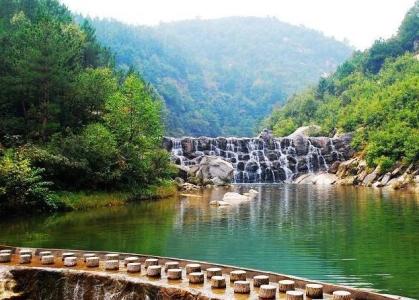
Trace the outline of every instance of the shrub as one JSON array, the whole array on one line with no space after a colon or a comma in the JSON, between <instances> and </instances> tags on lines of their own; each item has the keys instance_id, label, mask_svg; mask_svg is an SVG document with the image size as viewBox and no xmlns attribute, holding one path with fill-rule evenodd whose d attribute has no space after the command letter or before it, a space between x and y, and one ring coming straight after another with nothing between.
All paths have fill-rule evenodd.
<instances>
[{"instance_id":1,"label":"shrub","mask_svg":"<svg viewBox=\"0 0 419 300\"><path fill-rule=\"evenodd\" d=\"M0 159L0 213L13 212L19 211L19 213L26 212L29 210L51 210L57 208L55 195L50 191L49 187L52 183L44 180L42 177L43 169L32 167L29 160L23 157L13 150L8 150Z\"/></svg>"}]
</instances>

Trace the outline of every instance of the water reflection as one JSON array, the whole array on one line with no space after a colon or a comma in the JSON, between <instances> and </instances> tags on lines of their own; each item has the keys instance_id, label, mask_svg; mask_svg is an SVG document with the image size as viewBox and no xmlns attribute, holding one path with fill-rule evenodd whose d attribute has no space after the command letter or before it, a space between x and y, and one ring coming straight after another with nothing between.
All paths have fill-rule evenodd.
<instances>
[{"instance_id":1,"label":"water reflection","mask_svg":"<svg viewBox=\"0 0 419 300\"><path fill-rule=\"evenodd\" d=\"M151 201L129 206L88 212L60 214L50 217L39 217L1 221L1 242L19 245L136 252L198 259L274 271L372 289L414 297L419 295L418 281L419 275L419 228L418 199L413 195L363 188L290 185L240 185L234 188L242 193L252 187L260 192L253 201L238 206L217 208L209 206L209 201L221 199L226 190L221 188L206 191L199 195L187 196L155 202Z\"/></svg>"}]
</instances>

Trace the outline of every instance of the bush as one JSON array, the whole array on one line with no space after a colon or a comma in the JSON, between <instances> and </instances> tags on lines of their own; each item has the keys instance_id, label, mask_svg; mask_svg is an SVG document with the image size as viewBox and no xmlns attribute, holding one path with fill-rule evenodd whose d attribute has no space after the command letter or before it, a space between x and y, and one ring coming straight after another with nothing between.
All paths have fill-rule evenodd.
<instances>
[{"instance_id":1,"label":"bush","mask_svg":"<svg viewBox=\"0 0 419 300\"><path fill-rule=\"evenodd\" d=\"M57 208L55 195L50 191L49 187L52 183L44 180L42 177L43 169L32 167L29 160L20 156L16 151L9 150L0 159L0 213L9 213L10 211L22 213L31 210L52 210Z\"/></svg>"}]
</instances>

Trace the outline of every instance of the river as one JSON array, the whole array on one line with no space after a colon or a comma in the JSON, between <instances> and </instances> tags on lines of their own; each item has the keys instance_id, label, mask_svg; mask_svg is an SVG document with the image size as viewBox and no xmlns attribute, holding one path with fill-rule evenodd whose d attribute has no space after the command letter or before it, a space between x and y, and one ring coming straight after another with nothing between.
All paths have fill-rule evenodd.
<instances>
[{"instance_id":1,"label":"river","mask_svg":"<svg viewBox=\"0 0 419 300\"><path fill-rule=\"evenodd\" d=\"M194 196L183 196L157 201L147 201L122 207L98 209L93 211L61 213L50 216L36 216L0 220L0 243L23 246L133 252L202 260L284 273L330 282L370 289L386 293L396 294L417 298L419 294L419 201L417 196L404 193L386 192L368 188L282 184L248 185L236 185L234 189L246 192L251 186L260 192L253 201L235 207L221 208L209 207L209 201L221 199L225 189L215 188Z\"/></svg>"}]
</instances>

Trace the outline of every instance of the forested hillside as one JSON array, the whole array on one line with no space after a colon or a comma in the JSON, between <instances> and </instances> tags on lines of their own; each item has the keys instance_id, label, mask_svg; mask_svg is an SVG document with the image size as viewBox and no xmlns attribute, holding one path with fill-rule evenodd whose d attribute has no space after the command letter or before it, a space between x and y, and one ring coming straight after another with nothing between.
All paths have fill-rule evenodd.
<instances>
[{"instance_id":1,"label":"forested hillside","mask_svg":"<svg viewBox=\"0 0 419 300\"><path fill-rule=\"evenodd\" d=\"M398 160L406 164L418 161L419 150L419 0L407 14L395 36L387 40L377 40L370 49L355 54L338 68L336 72L330 76L321 79L316 86L294 96L283 106L273 112L272 116L266 121L266 125L273 128L275 134L279 136L287 135L301 125L316 124L322 127L323 134L332 135L336 132L355 132L353 144L365 157L370 166L380 165L384 171L392 166Z\"/></svg>"},{"instance_id":2,"label":"forested hillside","mask_svg":"<svg viewBox=\"0 0 419 300\"><path fill-rule=\"evenodd\" d=\"M166 119L169 134L177 136L184 135L207 135L211 136L224 135L254 135L257 122L268 114L275 104L284 102L288 95L316 81L320 75L334 71L336 66L350 56L352 50L349 46L307 28L294 26L281 22L274 18L234 17L214 20L194 20L170 23L164 23L154 27L138 27L126 25L112 20L91 20L97 31L98 38L116 53L116 63L121 66L136 66L146 79L152 83L165 102L168 113Z\"/></svg>"},{"instance_id":3,"label":"forested hillside","mask_svg":"<svg viewBox=\"0 0 419 300\"><path fill-rule=\"evenodd\" d=\"M134 71L126 72L114 69L111 52L97 42L93 28L86 22L79 26L73 20L72 14L56 0L5 0L0 2L0 213L23 210L28 207L38 209L54 209L59 204L52 190L130 190L143 189L157 182L167 174L168 158L167 153L160 149L163 127L161 117L162 103L150 87Z\"/></svg>"}]
</instances>

